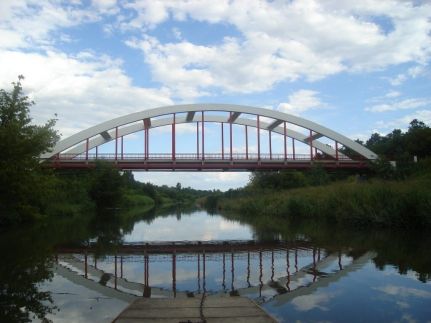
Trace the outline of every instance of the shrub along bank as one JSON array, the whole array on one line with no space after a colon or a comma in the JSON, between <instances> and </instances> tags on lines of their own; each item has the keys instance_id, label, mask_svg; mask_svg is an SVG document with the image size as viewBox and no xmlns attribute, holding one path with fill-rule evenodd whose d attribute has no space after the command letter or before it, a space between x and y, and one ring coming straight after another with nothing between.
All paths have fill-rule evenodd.
<instances>
[{"instance_id":1,"label":"shrub along bank","mask_svg":"<svg viewBox=\"0 0 431 323\"><path fill-rule=\"evenodd\" d=\"M359 226L414 227L431 227L431 128L421 121L413 120L406 132L396 129L387 135L373 134L366 143L360 142L378 154L380 159L370 164L369 173L353 176L347 173L328 174L323 169L316 167L307 172L283 171L274 173L264 172L256 172L251 175L249 184L244 188L211 195L206 200L206 207L238 212L250 219L258 218L301 219L322 219L334 222ZM344 148L341 152L354 158L354 152ZM394 168L389 160L397 162ZM413 161L419 158L419 162Z\"/></svg>"},{"instance_id":2,"label":"shrub along bank","mask_svg":"<svg viewBox=\"0 0 431 323\"><path fill-rule=\"evenodd\" d=\"M219 200L218 207L223 210L239 212L249 217L269 217L310 219L315 218L326 219L338 223L363 226L374 225L378 226L411 227L431 226L431 179L421 178L397 182L393 181L376 180L368 182L355 183L339 182L323 186L302 188L277 192L271 191L263 191L251 193L247 196L233 199L223 198Z\"/></svg>"}]
</instances>

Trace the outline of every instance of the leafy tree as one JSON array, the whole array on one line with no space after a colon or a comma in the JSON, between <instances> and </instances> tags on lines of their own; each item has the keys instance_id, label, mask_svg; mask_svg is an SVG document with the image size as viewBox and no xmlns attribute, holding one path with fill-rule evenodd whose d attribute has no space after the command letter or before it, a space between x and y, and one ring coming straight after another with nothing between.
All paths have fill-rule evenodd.
<instances>
[{"instance_id":1,"label":"leafy tree","mask_svg":"<svg viewBox=\"0 0 431 323\"><path fill-rule=\"evenodd\" d=\"M363 157L356 152L350 148L346 147L347 146L343 146L339 149L341 153L349 157L349 158L356 159L361 158ZM363 141L357 139L354 141L360 144L360 145L364 145ZM378 134L374 134L372 135L377 135L378 137Z\"/></svg>"},{"instance_id":2,"label":"leafy tree","mask_svg":"<svg viewBox=\"0 0 431 323\"><path fill-rule=\"evenodd\" d=\"M0 88L0 149L1 153L0 164L0 226L18 222L36 217L42 214L48 203L47 195L52 187L50 183L52 179L47 173L42 170L39 160L39 156L54 146L59 137L57 133L53 128L55 124L55 119L48 120L44 125L34 125L29 115L30 107L35 103L24 95L21 83L23 76L18 76L18 82L13 82L13 89L9 92Z\"/></svg>"},{"instance_id":3,"label":"leafy tree","mask_svg":"<svg viewBox=\"0 0 431 323\"><path fill-rule=\"evenodd\" d=\"M424 122L415 119L411 121L408 131L404 133L399 129L394 130L385 136L375 133L366 141L366 146L380 156L390 160L394 160L398 161L409 160L411 161L413 156L417 155L420 159L431 155L431 128L427 126Z\"/></svg>"},{"instance_id":4,"label":"leafy tree","mask_svg":"<svg viewBox=\"0 0 431 323\"><path fill-rule=\"evenodd\" d=\"M91 198L95 203L98 209L108 208L115 207L119 205L123 197L124 180L122 176L116 168L111 165L107 163L102 162L98 162L95 169L89 193Z\"/></svg>"},{"instance_id":5,"label":"leafy tree","mask_svg":"<svg viewBox=\"0 0 431 323\"><path fill-rule=\"evenodd\" d=\"M411 122L407 133L406 146L411 155L415 156L415 154L419 158L423 158L431 155L431 128L427 126L422 122L415 119Z\"/></svg>"},{"instance_id":6,"label":"leafy tree","mask_svg":"<svg viewBox=\"0 0 431 323\"><path fill-rule=\"evenodd\" d=\"M289 171L267 172L262 172L258 171L254 172L250 175L250 185L252 189L288 189L293 188L302 187L307 185L307 180L306 176L302 172L296 171Z\"/></svg>"}]
</instances>

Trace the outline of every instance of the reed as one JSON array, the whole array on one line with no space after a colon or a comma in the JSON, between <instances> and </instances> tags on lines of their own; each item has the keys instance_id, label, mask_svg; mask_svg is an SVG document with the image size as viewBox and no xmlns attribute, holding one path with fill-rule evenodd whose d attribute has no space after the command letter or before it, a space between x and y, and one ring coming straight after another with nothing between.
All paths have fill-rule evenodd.
<instances>
[{"instance_id":1,"label":"reed","mask_svg":"<svg viewBox=\"0 0 431 323\"><path fill-rule=\"evenodd\" d=\"M323 218L338 223L344 223L359 226L410 227L431 226L431 181L427 179L414 179L403 181L385 181L379 180L363 183L357 183L339 182L324 186L300 188L292 190L276 191L266 191L254 192L246 197L231 199L224 198L219 201L219 208L228 211L240 212L250 217L263 216L286 218Z\"/></svg>"}]
</instances>

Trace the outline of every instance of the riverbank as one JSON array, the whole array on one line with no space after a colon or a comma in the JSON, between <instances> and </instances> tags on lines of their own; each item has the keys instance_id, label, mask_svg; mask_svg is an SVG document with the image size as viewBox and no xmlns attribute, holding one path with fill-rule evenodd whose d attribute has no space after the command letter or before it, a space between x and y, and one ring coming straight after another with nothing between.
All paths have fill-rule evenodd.
<instances>
[{"instance_id":1,"label":"riverbank","mask_svg":"<svg viewBox=\"0 0 431 323\"><path fill-rule=\"evenodd\" d=\"M217 207L224 211L242 213L249 218L260 217L275 217L283 219L294 218L309 219L316 218L323 219L336 223L359 226L401 227L406 228L431 227L431 179L427 176L399 181L374 180L363 182L337 182L322 186L283 190L262 190L249 192L246 196L235 198L222 198L218 200Z\"/></svg>"}]
</instances>

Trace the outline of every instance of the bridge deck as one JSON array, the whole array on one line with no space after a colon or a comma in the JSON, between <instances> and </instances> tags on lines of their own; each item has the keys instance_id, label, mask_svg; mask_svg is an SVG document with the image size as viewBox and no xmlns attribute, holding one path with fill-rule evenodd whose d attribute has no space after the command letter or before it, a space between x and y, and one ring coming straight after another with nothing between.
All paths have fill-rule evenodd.
<instances>
[{"instance_id":1,"label":"bridge deck","mask_svg":"<svg viewBox=\"0 0 431 323\"><path fill-rule=\"evenodd\" d=\"M217 322L272 323L277 321L269 316L265 311L252 301L246 298L240 297L205 297L201 308L201 297L195 298L178 298L170 299L140 298L135 301L121 313L113 322L119 323L134 322L158 322L162 323L175 322L195 322L193 323L204 322L213 323Z\"/></svg>"},{"instance_id":2,"label":"bridge deck","mask_svg":"<svg viewBox=\"0 0 431 323\"><path fill-rule=\"evenodd\" d=\"M335 160L331 159L327 160L293 159L250 159L202 159L198 160L188 159L126 159L89 159L87 160L78 158L76 159L66 159L50 160L46 165L53 168L66 169L82 169L95 167L97 160L101 160L112 163L117 169L130 170L166 170L170 171L175 170L188 171L213 171L217 170L226 171L249 171L263 169L269 170L292 169L307 169L317 165L327 169L361 169L368 168L368 163L364 160Z\"/></svg>"}]
</instances>

